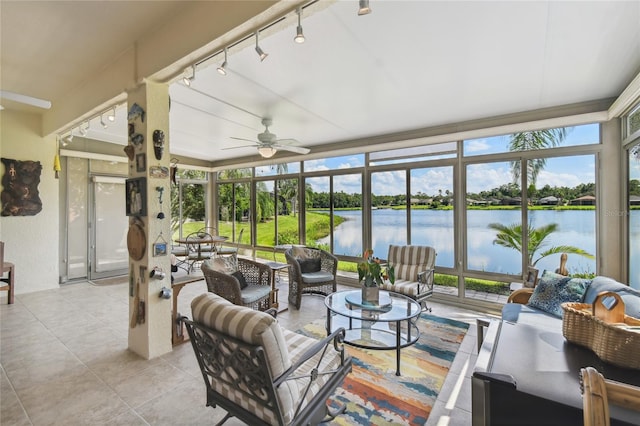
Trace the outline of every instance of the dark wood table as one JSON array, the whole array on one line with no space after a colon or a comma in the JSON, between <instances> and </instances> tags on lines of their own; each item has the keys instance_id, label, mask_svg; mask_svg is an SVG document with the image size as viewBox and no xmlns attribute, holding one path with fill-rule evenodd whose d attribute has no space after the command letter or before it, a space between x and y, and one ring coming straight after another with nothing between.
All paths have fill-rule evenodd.
<instances>
[{"instance_id":1,"label":"dark wood table","mask_svg":"<svg viewBox=\"0 0 640 426\"><path fill-rule=\"evenodd\" d=\"M188 284L204 280L204 276L184 276L186 277L176 278L172 285L172 311L171 315L172 333L172 346L176 346L189 340L186 331L182 322L178 321L179 316L178 307L178 296L183 287Z\"/></svg>"},{"instance_id":2,"label":"dark wood table","mask_svg":"<svg viewBox=\"0 0 640 426\"><path fill-rule=\"evenodd\" d=\"M278 293L279 289L276 286L276 274L279 270L288 269L289 265L285 263L275 261L273 262L268 262L264 263L271 269L271 280L272 290L270 296L270 306L277 309L279 306L278 297ZM282 310L277 312L282 312L287 309Z\"/></svg>"},{"instance_id":3,"label":"dark wood table","mask_svg":"<svg viewBox=\"0 0 640 426\"><path fill-rule=\"evenodd\" d=\"M583 405L579 382L581 368L591 366L595 368L607 378L636 386L640 386L640 370L625 369L603 362L589 349L567 342L560 330L543 329L523 324L516 324L492 319L483 342L472 377L472 422L474 426L487 425L583 425ZM610 406L611 425L640 425L640 419L637 412L614 406Z\"/></svg>"}]
</instances>

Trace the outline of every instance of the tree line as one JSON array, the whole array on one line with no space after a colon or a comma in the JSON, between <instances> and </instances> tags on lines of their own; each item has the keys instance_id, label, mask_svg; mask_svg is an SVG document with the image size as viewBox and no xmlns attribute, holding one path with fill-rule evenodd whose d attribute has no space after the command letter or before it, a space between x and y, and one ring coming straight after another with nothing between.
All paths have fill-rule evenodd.
<instances>
[{"instance_id":1,"label":"tree line","mask_svg":"<svg viewBox=\"0 0 640 426\"><path fill-rule=\"evenodd\" d=\"M547 185L541 188L530 187L527 191L528 198L534 202L541 198L549 196L554 196L562 200L570 200L589 195L595 196L595 183L584 183L572 188L568 187L559 187ZM477 193L468 193L466 198L479 201L500 200L521 197L522 192L518 184L508 183L495 188ZM411 204L428 206L433 208L452 205L454 192L439 190L437 194L429 195L421 192L411 195ZM333 193L334 201L334 208L362 208L362 195L358 193L349 194L341 191ZM407 199L406 194L388 195L377 195L371 194L371 206L380 208L406 205ZM307 206L313 208L330 208L330 194L326 192L312 192L308 197ZM640 181L635 181L634 185L630 185L631 194L640 195Z\"/></svg>"}]
</instances>

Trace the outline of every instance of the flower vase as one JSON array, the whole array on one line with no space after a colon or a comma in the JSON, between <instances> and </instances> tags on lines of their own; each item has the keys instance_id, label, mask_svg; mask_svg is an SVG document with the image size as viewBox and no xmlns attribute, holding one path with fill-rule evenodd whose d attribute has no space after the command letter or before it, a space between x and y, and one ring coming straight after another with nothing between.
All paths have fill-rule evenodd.
<instances>
[{"instance_id":1,"label":"flower vase","mask_svg":"<svg viewBox=\"0 0 640 426\"><path fill-rule=\"evenodd\" d=\"M362 298L363 302L368 302L374 304L378 304L379 302L379 287L375 286L369 286L363 285L362 288Z\"/></svg>"}]
</instances>

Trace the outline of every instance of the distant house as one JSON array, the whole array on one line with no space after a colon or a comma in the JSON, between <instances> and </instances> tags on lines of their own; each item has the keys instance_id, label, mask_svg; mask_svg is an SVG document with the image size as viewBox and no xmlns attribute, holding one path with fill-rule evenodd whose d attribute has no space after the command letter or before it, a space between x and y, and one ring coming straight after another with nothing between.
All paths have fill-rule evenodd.
<instances>
[{"instance_id":1,"label":"distant house","mask_svg":"<svg viewBox=\"0 0 640 426\"><path fill-rule=\"evenodd\" d=\"M433 202L433 199L431 198L411 198L410 200L410 204L413 205L425 205L429 204Z\"/></svg>"},{"instance_id":2,"label":"distant house","mask_svg":"<svg viewBox=\"0 0 640 426\"><path fill-rule=\"evenodd\" d=\"M522 201L521 197L506 197L501 200L501 204L504 205L519 205L523 202Z\"/></svg>"},{"instance_id":3,"label":"distant house","mask_svg":"<svg viewBox=\"0 0 640 426\"><path fill-rule=\"evenodd\" d=\"M578 205L595 206L596 204L596 198L593 196L587 195L572 200L570 201L570 205Z\"/></svg>"},{"instance_id":4,"label":"distant house","mask_svg":"<svg viewBox=\"0 0 640 426\"><path fill-rule=\"evenodd\" d=\"M469 199L469 198L465 201L467 201L467 205L473 206L471 205L479 206L483 206L488 204L488 202L484 200L479 200Z\"/></svg>"},{"instance_id":5,"label":"distant house","mask_svg":"<svg viewBox=\"0 0 640 426\"><path fill-rule=\"evenodd\" d=\"M546 196L548 197L544 197L538 200L538 204L541 205L557 205L559 201L559 200L557 197L553 196Z\"/></svg>"},{"instance_id":6,"label":"distant house","mask_svg":"<svg viewBox=\"0 0 640 426\"><path fill-rule=\"evenodd\" d=\"M629 198L629 205L634 206L640 206L640 196L634 195L630 195Z\"/></svg>"}]
</instances>

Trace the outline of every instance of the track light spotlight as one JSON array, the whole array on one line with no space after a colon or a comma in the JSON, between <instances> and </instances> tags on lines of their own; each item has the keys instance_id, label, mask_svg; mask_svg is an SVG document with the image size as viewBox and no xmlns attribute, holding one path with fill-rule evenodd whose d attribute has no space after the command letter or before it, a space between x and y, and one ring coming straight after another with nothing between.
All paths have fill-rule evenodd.
<instances>
[{"instance_id":1,"label":"track light spotlight","mask_svg":"<svg viewBox=\"0 0 640 426\"><path fill-rule=\"evenodd\" d=\"M101 113L100 118L100 123L103 128L105 129L109 126L104 122L103 117L103 116Z\"/></svg>"},{"instance_id":2,"label":"track light spotlight","mask_svg":"<svg viewBox=\"0 0 640 426\"><path fill-rule=\"evenodd\" d=\"M112 109L112 111L107 117L108 120L112 122L116 121L115 120L116 109L115 106Z\"/></svg>"},{"instance_id":3,"label":"track light spotlight","mask_svg":"<svg viewBox=\"0 0 640 426\"><path fill-rule=\"evenodd\" d=\"M85 127L83 127L83 124L79 124L81 125L78 127L80 135L84 137L85 136L87 135L89 127L89 123L88 121L84 123L85 125Z\"/></svg>"},{"instance_id":4,"label":"track light spotlight","mask_svg":"<svg viewBox=\"0 0 640 426\"><path fill-rule=\"evenodd\" d=\"M256 45L255 49L258 54L259 54L260 58L261 61L265 61L263 60L269 55L263 51L259 46L259 33L257 30L255 34L256 38Z\"/></svg>"},{"instance_id":5,"label":"track light spotlight","mask_svg":"<svg viewBox=\"0 0 640 426\"><path fill-rule=\"evenodd\" d=\"M371 9L369 5L369 0L359 0L359 6L358 15L365 15L371 13Z\"/></svg>"},{"instance_id":6,"label":"track light spotlight","mask_svg":"<svg viewBox=\"0 0 640 426\"><path fill-rule=\"evenodd\" d=\"M183 80L183 81L186 86L190 86L193 80L195 80L195 76L196 72L195 65L190 66L191 72L189 75L189 69L186 69L184 73Z\"/></svg>"},{"instance_id":7,"label":"track light spotlight","mask_svg":"<svg viewBox=\"0 0 640 426\"><path fill-rule=\"evenodd\" d=\"M301 25L301 21L302 9L298 8L296 12L298 16L298 20L297 33L294 39L295 43L304 43L305 39L305 37L303 33L303 29Z\"/></svg>"},{"instance_id":8,"label":"track light spotlight","mask_svg":"<svg viewBox=\"0 0 640 426\"><path fill-rule=\"evenodd\" d=\"M224 51L224 61L217 69L218 73L219 73L222 75L226 75L227 60L227 49L225 46Z\"/></svg>"},{"instance_id":9,"label":"track light spotlight","mask_svg":"<svg viewBox=\"0 0 640 426\"><path fill-rule=\"evenodd\" d=\"M64 147L71 143L73 139L73 134L71 130L69 134L69 135L63 138L62 141L62 146Z\"/></svg>"}]
</instances>

